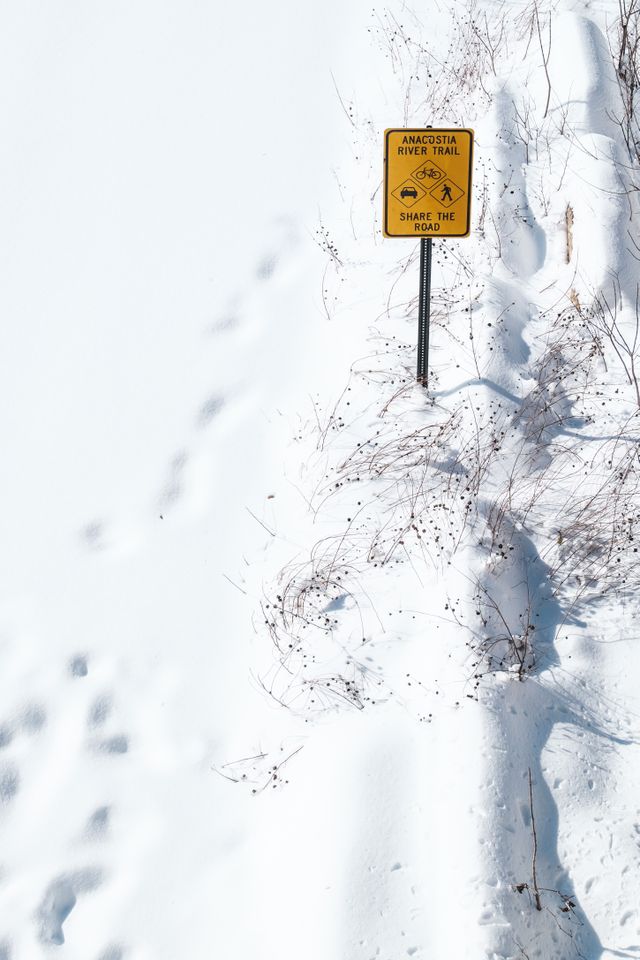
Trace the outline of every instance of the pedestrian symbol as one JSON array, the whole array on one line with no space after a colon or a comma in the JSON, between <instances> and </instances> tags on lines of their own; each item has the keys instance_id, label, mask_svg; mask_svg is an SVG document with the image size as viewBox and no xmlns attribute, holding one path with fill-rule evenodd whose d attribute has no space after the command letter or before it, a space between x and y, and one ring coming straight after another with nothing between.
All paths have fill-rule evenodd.
<instances>
[{"instance_id":1,"label":"pedestrian symbol","mask_svg":"<svg viewBox=\"0 0 640 960\"><path fill-rule=\"evenodd\" d=\"M459 188L453 181L447 178L430 191L431 194L443 207L448 208L458 201L464 195L464 191Z\"/></svg>"}]
</instances>

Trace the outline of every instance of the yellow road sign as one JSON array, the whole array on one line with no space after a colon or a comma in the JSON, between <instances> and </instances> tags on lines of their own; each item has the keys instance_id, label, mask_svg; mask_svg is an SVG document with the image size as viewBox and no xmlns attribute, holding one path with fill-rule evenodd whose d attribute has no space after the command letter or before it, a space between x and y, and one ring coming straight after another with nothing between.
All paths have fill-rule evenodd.
<instances>
[{"instance_id":1,"label":"yellow road sign","mask_svg":"<svg viewBox=\"0 0 640 960\"><path fill-rule=\"evenodd\" d=\"M386 237L464 237L470 233L470 204L473 146L473 131L465 128L389 129L385 131L384 208L383 232Z\"/></svg>"}]
</instances>

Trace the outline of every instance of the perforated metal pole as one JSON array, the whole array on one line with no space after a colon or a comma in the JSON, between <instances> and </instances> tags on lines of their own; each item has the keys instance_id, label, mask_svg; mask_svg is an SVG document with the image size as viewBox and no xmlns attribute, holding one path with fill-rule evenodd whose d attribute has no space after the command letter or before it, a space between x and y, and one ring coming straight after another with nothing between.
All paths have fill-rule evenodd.
<instances>
[{"instance_id":1,"label":"perforated metal pole","mask_svg":"<svg viewBox=\"0 0 640 960\"><path fill-rule=\"evenodd\" d=\"M420 252L420 275L419 298L418 333L417 370L417 381L425 387L428 386L429 323L430 319L431 276L432 244L432 238L422 238Z\"/></svg>"}]
</instances>

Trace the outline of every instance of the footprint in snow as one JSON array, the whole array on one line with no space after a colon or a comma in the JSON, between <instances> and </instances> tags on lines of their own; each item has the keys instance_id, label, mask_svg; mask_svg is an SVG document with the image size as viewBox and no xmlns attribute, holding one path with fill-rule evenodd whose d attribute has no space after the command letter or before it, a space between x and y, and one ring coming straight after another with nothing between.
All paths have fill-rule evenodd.
<instances>
[{"instance_id":1,"label":"footprint in snow","mask_svg":"<svg viewBox=\"0 0 640 960\"><path fill-rule=\"evenodd\" d=\"M267 282L273 277L282 262L294 247L298 238L296 228L293 222L283 218L274 226L279 235L275 240L273 249L264 253L255 266L255 278L261 282ZM240 320L240 313L237 304L242 302L242 295L238 295L233 299L231 308L216 320L210 328L210 333L219 334L236 328Z\"/></svg>"},{"instance_id":2,"label":"footprint in snow","mask_svg":"<svg viewBox=\"0 0 640 960\"><path fill-rule=\"evenodd\" d=\"M111 716L113 708L113 700L110 694L106 693L98 696L92 703L87 716L87 726L89 730L97 732L103 728ZM105 736L91 740L90 747L96 753L111 755L126 754L129 749L129 737L121 732L110 736Z\"/></svg>"},{"instance_id":3,"label":"footprint in snow","mask_svg":"<svg viewBox=\"0 0 640 960\"><path fill-rule=\"evenodd\" d=\"M41 731L45 724L47 719L46 712L42 706L38 704L31 704L26 706L20 715L16 718L0 723L0 751L9 746L14 740L17 734L22 732L30 736L36 735Z\"/></svg>"},{"instance_id":4,"label":"footprint in snow","mask_svg":"<svg viewBox=\"0 0 640 960\"><path fill-rule=\"evenodd\" d=\"M47 944L62 945L65 941L63 925L76 904L79 896L96 890L103 883L103 872L96 867L61 875L50 883L45 893L36 915L40 943Z\"/></svg>"},{"instance_id":5,"label":"footprint in snow","mask_svg":"<svg viewBox=\"0 0 640 960\"><path fill-rule=\"evenodd\" d=\"M125 956L123 948L119 945L110 945L104 952L99 955L98 960L124 960L124 956Z\"/></svg>"},{"instance_id":6,"label":"footprint in snow","mask_svg":"<svg viewBox=\"0 0 640 960\"><path fill-rule=\"evenodd\" d=\"M229 331L237 327L239 322L237 314L233 313L229 313L222 316L214 322L210 329L210 333L216 335Z\"/></svg>"},{"instance_id":7,"label":"footprint in snow","mask_svg":"<svg viewBox=\"0 0 640 960\"><path fill-rule=\"evenodd\" d=\"M161 512L165 511L173 506L179 501L183 494L185 469L188 462L188 457L186 451L180 451L173 458L169 466L168 476L159 499L159 505Z\"/></svg>"},{"instance_id":8,"label":"footprint in snow","mask_svg":"<svg viewBox=\"0 0 640 960\"><path fill-rule=\"evenodd\" d=\"M107 837L109 830L111 810L109 806L102 806L95 809L88 819L84 833L86 839L93 841L102 841Z\"/></svg>"},{"instance_id":9,"label":"footprint in snow","mask_svg":"<svg viewBox=\"0 0 640 960\"><path fill-rule=\"evenodd\" d=\"M72 677L85 677L88 673L88 665L86 656L82 655L75 655L69 663L69 672Z\"/></svg>"},{"instance_id":10,"label":"footprint in snow","mask_svg":"<svg viewBox=\"0 0 640 960\"><path fill-rule=\"evenodd\" d=\"M279 267L282 260L286 258L296 243L297 237L297 232L294 222L282 217L274 226L279 236L274 241L274 247L263 255L258 262L256 269L256 276L258 280L264 282L270 280Z\"/></svg>"},{"instance_id":11,"label":"footprint in snow","mask_svg":"<svg viewBox=\"0 0 640 960\"><path fill-rule=\"evenodd\" d=\"M34 735L40 732L45 725L47 717L45 709L39 704L35 703L27 706L22 713L18 721L19 727L25 732L30 735Z\"/></svg>"},{"instance_id":12,"label":"footprint in snow","mask_svg":"<svg viewBox=\"0 0 640 960\"><path fill-rule=\"evenodd\" d=\"M81 532L81 538L85 545L92 550L97 551L102 550L106 546L105 537L106 531L104 523L100 521L93 521L85 526Z\"/></svg>"},{"instance_id":13,"label":"footprint in snow","mask_svg":"<svg viewBox=\"0 0 640 960\"><path fill-rule=\"evenodd\" d=\"M122 755L127 753L129 749L129 740L127 736L120 734L101 740L94 742L93 747L96 752L108 755Z\"/></svg>"},{"instance_id":14,"label":"footprint in snow","mask_svg":"<svg viewBox=\"0 0 640 960\"><path fill-rule=\"evenodd\" d=\"M111 714L112 706L112 698L108 695L101 695L93 703L89 712L88 723L89 727L94 729L103 726Z\"/></svg>"},{"instance_id":15,"label":"footprint in snow","mask_svg":"<svg viewBox=\"0 0 640 960\"><path fill-rule=\"evenodd\" d=\"M18 792L20 785L20 777L17 765L10 763L0 766L0 807L6 806L14 799Z\"/></svg>"},{"instance_id":16,"label":"footprint in snow","mask_svg":"<svg viewBox=\"0 0 640 960\"><path fill-rule=\"evenodd\" d=\"M199 428L204 428L220 413L225 403L224 397L216 395L212 395L202 405L198 414L196 423Z\"/></svg>"},{"instance_id":17,"label":"footprint in snow","mask_svg":"<svg viewBox=\"0 0 640 960\"><path fill-rule=\"evenodd\" d=\"M271 278L277 268L278 262L278 258L276 254L267 254L259 263L256 271L256 275L259 280L265 281Z\"/></svg>"},{"instance_id":18,"label":"footprint in snow","mask_svg":"<svg viewBox=\"0 0 640 960\"><path fill-rule=\"evenodd\" d=\"M190 453L185 449L177 452L169 463L166 480L156 501L156 506L160 519L165 519L171 511L181 511L186 508L188 512L200 511L204 504L208 502L209 492L207 478L209 470L208 456L198 444ZM217 415L222 406L221 398L213 395L204 403L196 417L196 426L203 428Z\"/></svg>"}]
</instances>

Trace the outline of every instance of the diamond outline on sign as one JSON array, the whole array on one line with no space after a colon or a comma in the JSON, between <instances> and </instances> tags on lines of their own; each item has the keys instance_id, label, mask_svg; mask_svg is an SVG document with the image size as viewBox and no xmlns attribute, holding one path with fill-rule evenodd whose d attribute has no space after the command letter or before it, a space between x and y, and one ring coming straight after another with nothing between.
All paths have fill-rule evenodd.
<instances>
[{"instance_id":1,"label":"diamond outline on sign","mask_svg":"<svg viewBox=\"0 0 640 960\"><path fill-rule=\"evenodd\" d=\"M400 201L405 207L410 208L424 198L428 194L421 186L416 184L413 180L407 178L404 182L399 185L391 194L395 199ZM408 203L406 198L401 197L401 191L407 188L418 191L418 195Z\"/></svg>"},{"instance_id":2,"label":"diamond outline on sign","mask_svg":"<svg viewBox=\"0 0 640 960\"><path fill-rule=\"evenodd\" d=\"M461 199L465 195L465 191L460 188L451 178L446 177L445 180L441 180L429 193L436 201L446 208L450 207ZM444 202L444 200L436 196L434 191L441 188L445 187L447 184L459 191L459 195L449 202Z\"/></svg>"},{"instance_id":3,"label":"diamond outline on sign","mask_svg":"<svg viewBox=\"0 0 640 960\"><path fill-rule=\"evenodd\" d=\"M446 177L446 173L436 164L431 160L424 160L411 175L419 184L423 185L425 182L425 178L420 179L416 174L427 166L429 166L438 170L440 175L437 179L436 187Z\"/></svg>"}]
</instances>

